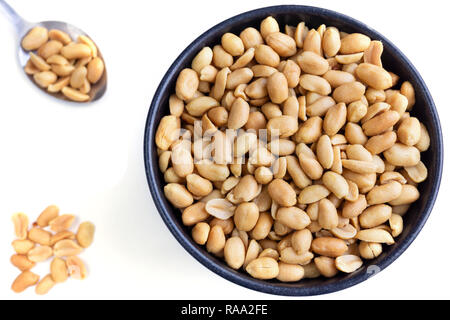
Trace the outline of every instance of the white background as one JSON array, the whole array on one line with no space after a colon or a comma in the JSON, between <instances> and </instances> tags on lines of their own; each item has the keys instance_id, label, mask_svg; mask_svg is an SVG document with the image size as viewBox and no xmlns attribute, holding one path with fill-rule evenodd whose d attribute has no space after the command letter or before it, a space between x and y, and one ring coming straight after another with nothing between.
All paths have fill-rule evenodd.
<instances>
[{"instance_id":1,"label":"white background","mask_svg":"<svg viewBox=\"0 0 450 320\"><path fill-rule=\"evenodd\" d=\"M217 23L242 12L263 6L283 4L274 0L180 1L103 1L9 0L15 9L30 21L51 20L67 21L83 29L95 39L106 59L110 84L106 96L94 104L83 107L56 101L33 87L15 62L17 41L14 31L4 16L0 16L0 299L39 299L32 288L19 295L13 293L9 288L18 271L9 264L13 235L10 217L13 212L24 211L34 220L46 205L54 203L60 206L63 212L76 214L80 220L91 220L98 226L95 242L82 256L89 266L89 278L84 281L71 280L54 288L46 298L57 299L96 299L271 299L277 297L252 291L224 280L198 263L177 243L159 217L150 195L145 178L142 149L145 120L152 96L166 70L182 50L199 35ZM422 74L435 100L443 125L446 150L450 150L448 90L448 55L450 48L448 37L448 6L446 1L381 1L374 2L321 0L297 2L333 9L363 21L389 38L408 56ZM450 263L448 232L450 221L448 202L450 179L445 170L438 201L426 226L411 247L388 269L363 283L338 293L322 296L316 299L450 298L450 282L446 270ZM48 271L48 263L34 269L44 276Z\"/></svg>"}]
</instances>

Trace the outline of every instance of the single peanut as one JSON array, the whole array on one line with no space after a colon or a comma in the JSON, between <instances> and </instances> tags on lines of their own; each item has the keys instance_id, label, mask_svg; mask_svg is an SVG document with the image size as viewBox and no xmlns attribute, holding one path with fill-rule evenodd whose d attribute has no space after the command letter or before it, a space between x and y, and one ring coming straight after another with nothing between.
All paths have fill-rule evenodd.
<instances>
[{"instance_id":1,"label":"single peanut","mask_svg":"<svg viewBox=\"0 0 450 320\"><path fill-rule=\"evenodd\" d=\"M25 271L19 275L14 281L11 287L11 288L14 292L19 293L24 291L29 287L35 285L39 280L39 276L29 271Z\"/></svg>"}]
</instances>

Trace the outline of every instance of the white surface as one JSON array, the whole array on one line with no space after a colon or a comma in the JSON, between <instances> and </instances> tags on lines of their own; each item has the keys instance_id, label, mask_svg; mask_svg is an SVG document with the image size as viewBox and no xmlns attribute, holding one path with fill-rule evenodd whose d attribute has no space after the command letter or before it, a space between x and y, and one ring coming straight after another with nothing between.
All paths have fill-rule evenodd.
<instances>
[{"instance_id":1,"label":"white surface","mask_svg":"<svg viewBox=\"0 0 450 320\"><path fill-rule=\"evenodd\" d=\"M156 211L147 186L144 170L142 149L145 120L152 95L168 67L183 49L200 34L215 24L239 13L262 6L280 4L275 1L238 0L218 1L99 1L79 0L69 6L67 1L45 0L34 1L16 0L9 2L29 21L50 20L67 21L83 29L95 39L105 56L109 75L109 89L103 99L87 107L61 103L45 95L31 85L16 63L16 41L13 30L4 16L0 15L0 148L0 298L14 299L37 298L32 289L18 296L10 291L10 285L18 273L9 262L13 235L10 217L13 212L25 211L33 220L47 204L57 203L63 211L77 214L80 220L92 220L97 226L96 242L83 255L89 266L89 278L82 282L72 280L54 288L46 298L221 299L271 299L277 297L252 291L236 285L212 273L187 254L171 235ZM392 40L414 63L429 86L439 111L443 125L446 149L450 151L448 91L448 54L450 46L444 32L448 26L448 6L446 1L408 1L380 1L370 6L360 1L310 1L301 2L340 11L365 22ZM448 288L450 281L441 270L450 264L447 235L450 218L445 198L450 192L450 178L445 170L439 198L429 221L413 245L388 269L356 287L318 298L364 299L369 298L450 298ZM48 271L48 263L34 269L44 276Z\"/></svg>"}]
</instances>

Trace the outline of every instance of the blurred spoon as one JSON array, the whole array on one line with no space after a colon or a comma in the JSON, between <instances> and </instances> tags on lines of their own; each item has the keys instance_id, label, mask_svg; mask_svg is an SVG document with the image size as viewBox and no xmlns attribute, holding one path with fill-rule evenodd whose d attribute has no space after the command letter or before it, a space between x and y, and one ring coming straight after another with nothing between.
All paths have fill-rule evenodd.
<instances>
[{"instance_id":1,"label":"blurred spoon","mask_svg":"<svg viewBox=\"0 0 450 320\"><path fill-rule=\"evenodd\" d=\"M23 70L29 59L29 53L22 48L21 41L28 32L33 28L39 26L44 27L49 30L55 29L63 31L70 35L72 39L76 39L81 35L89 37L85 32L78 28L65 22L55 21L46 21L35 23L27 21L17 14L11 6L3 0L0 0L0 8L8 17L11 23L14 25L18 39L18 57L19 63ZM88 102L92 102L101 98L107 90L107 81L106 66L102 78L97 83L93 85L89 94L91 98ZM38 86L40 88L48 94L60 99L69 100L61 93L51 93L44 89ZM99 49L98 52L98 56L104 61L103 57ZM27 75L34 84L33 77L29 75Z\"/></svg>"}]
</instances>

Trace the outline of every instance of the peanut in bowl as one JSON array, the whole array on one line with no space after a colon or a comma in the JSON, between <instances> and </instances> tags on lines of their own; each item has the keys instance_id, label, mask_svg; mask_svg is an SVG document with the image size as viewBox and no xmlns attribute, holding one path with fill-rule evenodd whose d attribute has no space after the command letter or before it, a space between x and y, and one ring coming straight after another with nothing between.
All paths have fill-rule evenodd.
<instances>
[{"instance_id":1,"label":"peanut in bowl","mask_svg":"<svg viewBox=\"0 0 450 320\"><path fill-rule=\"evenodd\" d=\"M386 38L354 19L329 10L302 6L276 6L251 11L222 22L199 37L181 54L165 75L153 99L147 120L144 149L147 178L158 211L171 232L187 251L208 268L230 281L255 290L272 294L296 296L324 294L344 289L364 281L389 265L411 244L426 222L438 193L442 170L442 138L438 115L429 91L417 71L402 53ZM209 139L214 142L213 150L198 143Z\"/></svg>"}]
</instances>

